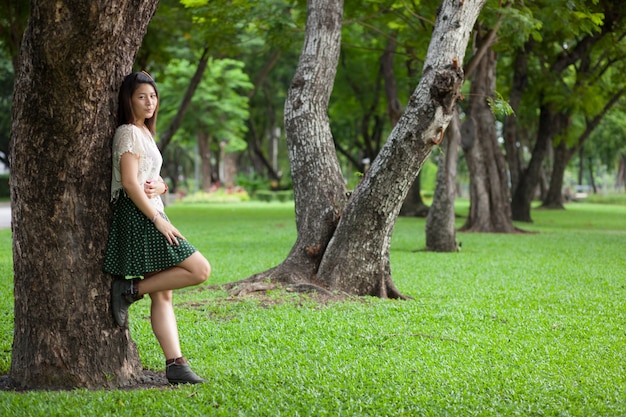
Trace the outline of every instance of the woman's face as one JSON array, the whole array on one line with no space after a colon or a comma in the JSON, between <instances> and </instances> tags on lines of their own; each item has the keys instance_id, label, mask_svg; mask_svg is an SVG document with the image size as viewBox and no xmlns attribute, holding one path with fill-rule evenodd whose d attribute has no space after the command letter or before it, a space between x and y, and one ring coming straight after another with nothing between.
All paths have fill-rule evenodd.
<instances>
[{"instance_id":1,"label":"woman's face","mask_svg":"<svg viewBox=\"0 0 626 417\"><path fill-rule=\"evenodd\" d=\"M131 101L131 107L134 117L134 121L142 123L153 116L156 110L158 102L158 98L155 90L152 85L145 83L141 83L132 94Z\"/></svg>"}]
</instances>

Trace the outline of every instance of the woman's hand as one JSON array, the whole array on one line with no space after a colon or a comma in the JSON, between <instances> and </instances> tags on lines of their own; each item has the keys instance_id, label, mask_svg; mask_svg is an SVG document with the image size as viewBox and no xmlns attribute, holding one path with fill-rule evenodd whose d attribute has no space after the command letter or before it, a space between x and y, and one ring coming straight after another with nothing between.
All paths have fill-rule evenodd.
<instances>
[{"instance_id":1,"label":"woman's hand","mask_svg":"<svg viewBox=\"0 0 626 417\"><path fill-rule=\"evenodd\" d=\"M155 226L167 239L169 244L178 246L179 244L178 238L185 239L185 237L178 231L176 227L159 215L157 214L155 222Z\"/></svg>"},{"instance_id":2,"label":"woman's hand","mask_svg":"<svg viewBox=\"0 0 626 417\"><path fill-rule=\"evenodd\" d=\"M162 181L152 179L154 180L147 180L144 184L144 191L147 197L150 199L165 193L166 189L165 183Z\"/></svg>"}]
</instances>

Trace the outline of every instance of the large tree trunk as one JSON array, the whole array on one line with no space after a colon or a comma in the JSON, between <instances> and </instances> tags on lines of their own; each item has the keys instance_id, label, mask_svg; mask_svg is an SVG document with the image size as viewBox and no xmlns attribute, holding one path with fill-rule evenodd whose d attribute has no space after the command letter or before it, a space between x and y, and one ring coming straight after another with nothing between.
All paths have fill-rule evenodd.
<instances>
[{"instance_id":1,"label":"large tree trunk","mask_svg":"<svg viewBox=\"0 0 626 417\"><path fill-rule=\"evenodd\" d=\"M395 33L389 36L384 52L381 57L381 72L383 76L384 90L387 103L387 113L389 117L391 127L393 128L401 117L403 110L402 105L398 97L398 91L394 68L394 60L397 48L396 35ZM425 217L428 213L428 207L425 205L421 196L421 182L419 174L412 185L402 206L399 214L402 216L414 216Z\"/></svg>"},{"instance_id":2,"label":"large tree trunk","mask_svg":"<svg viewBox=\"0 0 626 417\"><path fill-rule=\"evenodd\" d=\"M461 68L470 32L484 2L467 0L462 3L454 1L444 1L439 11L424 65L422 76L404 112L378 156L355 190L344 210L338 226L320 264L317 279L328 287L359 295L373 295L383 297L403 297L392 284L389 257L389 251L393 229L399 211L409 189L434 146L441 143L446 128L452 117L463 80L463 73Z\"/></svg>"},{"instance_id":3,"label":"large tree trunk","mask_svg":"<svg viewBox=\"0 0 626 417\"><path fill-rule=\"evenodd\" d=\"M440 156L437 175L437 183L432 204L427 217L425 230L426 242L426 250L438 252L454 252L458 250L458 245L456 237L454 201L456 196L456 189L455 185L456 179L458 155L458 150L461 140L459 111L457 107L447 129L444 144L444 154Z\"/></svg>"},{"instance_id":4,"label":"large tree trunk","mask_svg":"<svg viewBox=\"0 0 626 417\"><path fill-rule=\"evenodd\" d=\"M458 154L461 138L459 107L457 106L446 133L444 157L439 158L436 187L431 209L428 214L425 230L426 240L426 249L431 251L446 252L458 251L461 245L456 241L455 219L456 178L458 162ZM465 68L465 78L470 77L496 40L496 35L501 23L500 18L491 30L486 33L477 44L477 48Z\"/></svg>"},{"instance_id":5,"label":"large tree trunk","mask_svg":"<svg viewBox=\"0 0 626 417\"><path fill-rule=\"evenodd\" d=\"M278 266L249 278L249 282L270 280L290 284L307 283L313 281L328 243L332 236L347 199L347 192L335 151L327 113L328 104L332 90L340 51L343 1L327 0L308 0L306 34L297 69L290 86L285 104L285 128L292 174L296 212L297 239L286 259Z\"/></svg>"},{"instance_id":6,"label":"large tree trunk","mask_svg":"<svg viewBox=\"0 0 626 417\"><path fill-rule=\"evenodd\" d=\"M309 4L305 43L297 70L291 85L285 107L285 122L294 187L298 236L296 243L285 261L273 269L249 278L248 282L268 279L341 291L357 295L372 295L384 297L403 297L393 285L389 260L389 247L394 224L408 190L433 147L441 142L450 119L463 81L462 62L471 29L484 2L467 0L463 4L450 0L444 1L440 9L420 81L407 107L378 156L346 203L346 191L334 150L326 111L335 73L340 41L342 6L341 1L311 0Z\"/></svg>"},{"instance_id":7,"label":"large tree trunk","mask_svg":"<svg viewBox=\"0 0 626 417\"><path fill-rule=\"evenodd\" d=\"M124 76L129 72L147 26L157 6L157 0L86 1L81 0L49 1L31 1L31 17L24 37L16 80L12 132L12 157L11 184L14 270L15 326L10 375L12 383L19 388L117 387L130 384L140 376L141 366L136 348L132 342L128 330L115 325L109 306L111 278L101 270L110 216L111 140L114 131L118 89Z\"/></svg>"},{"instance_id":8,"label":"large tree trunk","mask_svg":"<svg viewBox=\"0 0 626 417\"><path fill-rule=\"evenodd\" d=\"M504 157L498 144L494 114L488 105L487 98L493 96L495 85L496 55L490 48L483 56L477 64L477 68L472 77L469 108L467 118L462 128L463 137L462 141L470 174L470 212L462 231L482 232L510 233L516 230L512 223L507 171Z\"/></svg>"}]
</instances>

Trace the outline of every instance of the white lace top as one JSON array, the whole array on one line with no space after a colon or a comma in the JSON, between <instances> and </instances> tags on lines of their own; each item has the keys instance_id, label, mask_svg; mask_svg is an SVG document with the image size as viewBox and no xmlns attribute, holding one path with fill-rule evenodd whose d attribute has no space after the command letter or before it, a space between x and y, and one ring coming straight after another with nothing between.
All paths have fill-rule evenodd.
<instances>
[{"instance_id":1,"label":"white lace top","mask_svg":"<svg viewBox=\"0 0 626 417\"><path fill-rule=\"evenodd\" d=\"M122 154L129 152L139 156L138 177L138 182L142 187L146 180L159 178L162 162L162 156L152 136L146 131L132 124L126 124L118 127L114 136L112 148L112 160L113 170L111 190L111 201L116 200L123 189L121 182L120 162ZM164 207L163 202L160 196L156 196L150 199L151 205L160 212L164 212Z\"/></svg>"}]
</instances>

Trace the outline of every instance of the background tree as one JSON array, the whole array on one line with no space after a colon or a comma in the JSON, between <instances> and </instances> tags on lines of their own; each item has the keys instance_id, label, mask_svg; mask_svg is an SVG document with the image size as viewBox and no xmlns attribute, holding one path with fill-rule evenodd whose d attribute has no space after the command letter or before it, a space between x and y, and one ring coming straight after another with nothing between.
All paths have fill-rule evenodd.
<instances>
[{"instance_id":1,"label":"background tree","mask_svg":"<svg viewBox=\"0 0 626 417\"><path fill-rule=\"evenodd\" d=\"M92 1L68 0L55 2L31 1L31 16L25 33L16 75L11 157L13 162L11 172L15 315L15 328L10 377L15 386L22 388L59 388L119 386L132 383L141 376L141 363L127 330L116 326L109 311L110 277L101 271L109 217L110 147L115 125L117 94L122 78L129 72L148 23L156 8L157 0Z\"/></svg>"},{"instance_id":2,"label":"background tree","mask_svg":"<svg viewBox=\"0 0 626 417\"><path fill-rule=\"evenodd\" d=\"M568 132L572 125L572 105L590 100L590 96L585 96L578 93L597 91L593 88L582 87L573 93L572 88L577 85L575 75L580 70L587 72L588 64L596 49L606 45L605 41L620 25L624 9L617 2L606 0L590 4L586 2L570 2L563 8L559 2L552 2L548 8L544 2L532 3L534 15L543 22L552 22L545 25L541 32L542 42L529 41L524 49L529 58L528 88L524 91L526 109L533 111L535 121L526 124L537 128L527 132L536 135L536 140L528 140L532 148L531 156L525 167L520 165L521 171L512 175L519 179L517 186L512 193L512 210L513 220L532 222L530 213L531 203L535 197L537 188L542 183L546 157L553 143L558 144L560 139L568 136ZM513 153L523 151L523 146L510 146L506 149ZM605 65L601 60L596 63L600 72L605 71ZM560 188L554 184L552 189L558 190L560 200ZM508 160L516 160L517 156L511 155ZM587 85L587 81L582 80L581 86ZM610 102L611 93L605 102ZM621 39L620 30L616 35Z\"/></svg>"},{"instance_id":3,"label":"background tree","mask_svg":"<svg viewBox=\"0 0 626 417\"><path fill-rule=\"evenodd\" d=\"M202 177L200 178L202 191L210 192L213 179L224 181L219 174L219 168L223 161L220 157L220 143L225 143L227 154L234 154L247 148L244 136L246 129L246 121L249 117L247 93L252 87L247 74L243 72L243 62L230 59L209 59L201 81L196 88L189 105L189 111L181 124L180 128L173 138L175 143L184 143L197 150L200 157ZM159 86L163 103L179 103L182 99L181 94L185 89L195 69L194 65L184 60L173 59L164 70ZM159 117L159 129L170 125L173 118L179 114L175 106L165 106ZM166 173L169 177L175 176L176 170L172 174ZM210 162L215 158L215 163Z\"/></svg>"},{"instance_id":4,"label":"background tree","mask_svg":"<svg viewBox=\"0 0 626 417\"><path fill-rule=\"evenodd\" d=\"M312 0L308 6L307 31L300 61L285 106L285 118L296 204L297 241L287 258L281 265L250 278L248 282L270 279L300 286L315 286L361 295L374 295L384 297L403 297L393 285L389 260L389 248L393 226L410 186L433 147L442 141L445 129L451 118L463 79L461 66L471 28L482 6L483 1L465 1L462 5L457 2L444 1L439 12L420 81L405 111L376 159L348 200L337 161L333 156L332 139L325 110L337 63L342 9L334 2Z\"/></svg>"},{"instance_id":5,"label":"background tree","mask_svg":"<svg viewBox=\"0 0 626 417\"><path fill-rule=\"evenodd\" d=\"M0 160L5 166L10 167L9 155L9 151L11 116L14 77L17 67L17 63L20 45L24 30L26 26L30 8L29 0L11 0L0 3Z\"/></svg>"}]
</instances>

